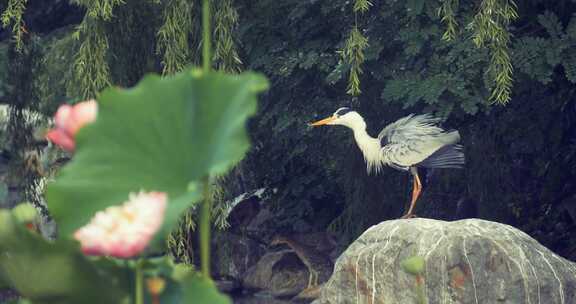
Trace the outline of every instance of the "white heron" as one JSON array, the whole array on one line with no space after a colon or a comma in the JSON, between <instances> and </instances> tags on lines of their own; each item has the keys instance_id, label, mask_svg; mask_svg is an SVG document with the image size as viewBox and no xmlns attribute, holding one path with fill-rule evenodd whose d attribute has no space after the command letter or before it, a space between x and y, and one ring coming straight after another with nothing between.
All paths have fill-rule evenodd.
<instances>
[{"instance_id":1,"label":"white heron","mask_svg":"<svg viewBox=\"0 0 576 304\"><path fill-rule=\"evenodd\" d=\"M371 137L366 130L366 123L360 114L348 108L344 107L338 109L332 116L310 124L311 126L332 125L341 125L352 129L355 141L362 152L367 165L368 174L380 172L383 166L389 166L396 169L410 172L413 176L413 190L409 209L402 218L408 218L413 216L414 207L422 189L422 184L418 172L418 167L431 168L463 168L465 161L462 146L458 144L460 136L458 131L447 131L438 126L440 119L429 114L417 115L411 114L388 125L380 132L377 138Z\"/></svg>"}]
</instances>

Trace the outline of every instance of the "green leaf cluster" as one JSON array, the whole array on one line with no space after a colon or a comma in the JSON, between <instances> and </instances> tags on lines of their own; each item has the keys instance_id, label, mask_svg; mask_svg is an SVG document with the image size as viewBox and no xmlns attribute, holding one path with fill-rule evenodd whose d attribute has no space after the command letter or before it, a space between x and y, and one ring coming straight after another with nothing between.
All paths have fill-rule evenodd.
<instances>
[{"instance_id":1,"label":"green leaf cluster","mask_svg":"<svg viewBox=\"0 0 576 304\"><path fill-rule=\"evenodd\" d=\"M573 83L576 83L576 63L575 59L576 43L576 17L572 17L565 27L557 15L549 11L537 16L538 23L545 32L545 35L521 37L515 41L513 48L513 59L518 69L524 74L536 79L543 84L547 84L553 81L554 70L558 67L562 67L566 79Z\"/></svg>"}]
</instances>

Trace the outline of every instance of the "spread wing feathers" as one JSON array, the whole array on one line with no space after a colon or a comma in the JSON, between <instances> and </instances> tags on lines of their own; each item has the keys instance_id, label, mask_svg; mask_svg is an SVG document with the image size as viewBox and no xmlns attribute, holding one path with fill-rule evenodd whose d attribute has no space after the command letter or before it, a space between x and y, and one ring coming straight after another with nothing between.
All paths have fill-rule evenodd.
<instances>
[{"instance_id":1,"label":"spread wing feathers","mask_svg":"<svg viewBox=\"0 0 576 304\"><path fill-rule=\"evenodd\" d=\"M448 145L453 145L461 139L458 131L446 131L438 126L440 119L429 114L417 115L411 114L392 123L385 127L380 133L378 137L382 147L382 158L385 163L394 167L402 167L406 168L419 163L431 156L442 147ZM447 160L438 160L438 164L445 161ZM455 162L459 162L456 158Z\"/></svg>"}]
</instances>

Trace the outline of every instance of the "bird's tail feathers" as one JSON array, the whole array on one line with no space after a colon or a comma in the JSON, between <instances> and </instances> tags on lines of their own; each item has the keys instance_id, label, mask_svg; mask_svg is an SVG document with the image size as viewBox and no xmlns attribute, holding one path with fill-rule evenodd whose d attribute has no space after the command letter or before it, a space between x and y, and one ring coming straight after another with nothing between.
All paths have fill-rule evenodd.
<instances>
[{"instance_id":1,"label":"bird's tail feathers","mask_svg":"<svg viewBox=\"0 0 576 304\"><path fill-rule=\"evenodd\" d=\"M431 155L419 164L419 166L427 168L462 168L465 163L465 158L464 154L462 150L462 146L458 144L450 144L442 147L436 151Z\"/></svg>"}]
</instances>

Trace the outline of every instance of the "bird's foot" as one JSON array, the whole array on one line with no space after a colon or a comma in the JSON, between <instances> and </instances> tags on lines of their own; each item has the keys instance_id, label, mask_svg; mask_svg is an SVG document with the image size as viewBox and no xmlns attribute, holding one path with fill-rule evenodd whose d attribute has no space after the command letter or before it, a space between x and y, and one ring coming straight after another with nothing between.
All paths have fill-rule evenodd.
<instances>
[{"instance_id":1,"label":"bird's foot","mask_svg":"<svg viewBox=\"0 0 576 304\"><path fill-rule=\"evenodd\" d=\"M418 217L414 214L412 213L409 213L405 214L405 215L400 218L402 219L408 219Z\"/></svg>"}]
</instances>

